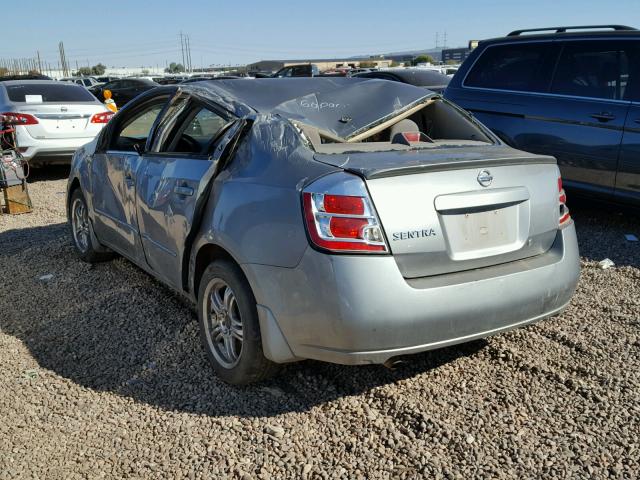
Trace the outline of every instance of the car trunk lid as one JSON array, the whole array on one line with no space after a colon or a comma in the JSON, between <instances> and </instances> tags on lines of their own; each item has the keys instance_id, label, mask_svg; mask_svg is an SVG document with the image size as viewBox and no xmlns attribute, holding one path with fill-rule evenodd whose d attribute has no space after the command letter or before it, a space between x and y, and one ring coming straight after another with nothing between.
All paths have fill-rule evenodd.
<instances>
[{"instance_id":1,"label":"car trunk lid","mask_svg":"<svg viewBox=\"0 0 640 480\"><path fill-rule=\"evenodd\" d=\"M388 240L391 251L404 277L414 278L474 269L540 255L552 246L558 227L558 170L553 157L536 156L504 147L461 147L440 149L365 153L351 153L347 155L316 155L316 159L343 168L364 178Z\"/></svg>"},{"instance_id":2,"label":"car trunk lid","mask_svg":"<svg viewBox=\"0 0 640 480\"><path fill-rule=\"evenodd\" d=\"M29 125L25 125L26 130L33 138L44 139L77 138L83 137L90 138L95 136L96 132L95 125L91 123L91 119L94 114L105 111L105 108L100 105L95 103L87 104L58 104L45 103L32 106L23 106L16 110L20 113L26 113L32 115L38 120L37 124Z\"/></svg>"}]
</instances>

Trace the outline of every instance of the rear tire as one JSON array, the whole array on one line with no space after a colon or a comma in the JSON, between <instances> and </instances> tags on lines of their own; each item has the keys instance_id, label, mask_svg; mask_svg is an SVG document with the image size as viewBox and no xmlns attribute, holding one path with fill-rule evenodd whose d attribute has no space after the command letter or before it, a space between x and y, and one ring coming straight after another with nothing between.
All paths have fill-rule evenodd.
<instances>
[{"instance_id":1,"label":"rear tire","mask_svg":"<svg viewBox=\"0 0 640 480\"><path fill-rule=\"evenodd\" d=\"M210 264L202 275L198 295L198 315L201 340L209 360L217 375L225 382L236 385L243 385L264 380L274 375L280 366L266 358L263 353L260 328L255 298L247 281L239 267L229 260L219 260Z\"/></svg>"},{"instance_id":2,"label":"rear tire","mask_svg":"<svg viewBox=\"0 0 640 480\"><path fill-rule=\"evenodd\" d=\"M113 257L113 253L106 251L100 244L96 245L97 241L93 229L91 221L88 215L88 206L81 190L78 187L72 194L70 199L68 217L71 230L72 241L78 256L82 261L89 263L96 263L109 260Z\"/></svg>"}]
</instances>

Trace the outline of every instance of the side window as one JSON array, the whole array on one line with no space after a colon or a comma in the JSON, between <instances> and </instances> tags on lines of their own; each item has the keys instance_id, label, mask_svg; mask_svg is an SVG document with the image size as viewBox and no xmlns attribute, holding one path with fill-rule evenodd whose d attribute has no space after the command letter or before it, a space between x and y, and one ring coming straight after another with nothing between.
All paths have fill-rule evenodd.
<instances>
[{"instance_id":1,"label":"side window","mask_svg":"<svg viewBox=\"0 0 640 480\"><path fill-rule=\"evenodd\" d=\"M224 126L228 124L229 120L208 108L197 105L186 114L178 119L175 127L165 143L161 147L159 151L166 153L173 153L203 155L207 154L217 136Z\"/></svg>"},{"instance_id":2,"label":"side window","mask_svg":"<svg viewBox=\"0 0 640 480\"><path fill-rule=\"evenodd\" d=\"M309 76L310 72L310 70L309 66L305 65L302 65L298 66L294 66L292 70L292 75L290 76L297 77Z\"/></svg>"},{"instance_id":3,"label":"side window","mask_svg":"<svg viewBox=\"0 0 640 480\"><path fill-rule=\"evenodd\" d=\"M278 73L278 77L291 77L292 75L292 69L293 68L289 67L288 68L281 70L279 74Z\"/></svg>"},{"instance_id":4,"label":"side window","mask_svg":"<svg viewBox=\"0 0 640 480\"><path fill-rule=\"evenodd\" d=\"M640 42L633 42L637 45L627 50L627 54L629 59L629 75L623 98L626 100L630 100L636 102L640 102Z\"/></svg>"},{"instance_id":5,"label":"side window","mask_svg":"<svg viewBox=\"0 0 640 480\"><path fill-rule=\"evenodd\" d=\"M551 89L552 93L575 96L619 100L624 99L629 79L629 59L623 43L608 41L610 42L587 42L576 44L566 44L560 57Z\"/></svg>"},{"instance_id":6,"label":"side window","mask_svg":"<svg viewBox=\"0 0 640 480\"><path fill-rule=\"evenodd\" d=\"M152 127L156 119L165 105L167 99L163 98L145 106L129 117L124 119L116 128L116 131L112 134L110 149L121 151L136 151L136 146L140 147L144 147Z\"/></svg>"},{"instance_id":7,"label":"side window","mask_svg":"<svg viewBox=\"0 0 640 480\"><path fill-rule=\"evenodd\" d=\"M557 49L548 43L530 43L526 44L518 44L491 46L486 49L475 63L464 82L464 86L530 92L547 92L550 81Z\"/></svg>"}]
</instances>

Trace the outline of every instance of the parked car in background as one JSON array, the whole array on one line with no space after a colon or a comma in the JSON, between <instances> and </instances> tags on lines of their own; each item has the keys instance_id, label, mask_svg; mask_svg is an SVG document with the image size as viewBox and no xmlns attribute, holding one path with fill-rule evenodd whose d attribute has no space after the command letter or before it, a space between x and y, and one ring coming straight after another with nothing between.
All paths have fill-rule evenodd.
<instances>
[{"instance_id":1,"label":"parked car in background","mask_svg":"<svg viewBox=\"0 0 640 480\"><path fill-rule=\"evenodd\" d=\"M437 93L443 92L451 79L443 74L436 71L416 68L395 68L393 69L372 71L354 74L353 77L362 78L372 78L389 80L426 88Z\"/></svg>"},{"instance_id":2,"label":"parked car in background","mask_svg":"<svg viewBox=\"0 0 640 480\"><path fill-rule=\"evenodd\" d=\"M451 77L456 73L460 66L461 65L443 65L421 64L417 64L416 68L427 70L435 71L447 76Z\"/></svg>"},{"instance_id":3,"label":"parked car in background","mask_svg":"<svg viewBox=\"0 0 640 480\"><path fill-rule=\"evenodd\" d=\"M100 76L95 79L100 83L107 83L111 81L119 79L121 77L113 76Z\"/></svg>"},{"instance_id":4,"label":"parked car in background","mask_svg":"<svg viewBox=\"0 0 640 480\"><path fill-rule=\"evenodd\" d=\"M93 87L100 84L100 82L96 78L92 77L67 77L59 79L60 81L73 83L83 86L87 88Z\"/></svg>"},{"instance_id":5,"label":"parked car in background","mask_svg":"<svg viewBox=\"0 0 640 480\"><path fill-rule=\"evenodd\" d=\"M104 101L103 90L110 90L112 93L112 97L116 104L120 108L140 94L160 85L150 79L136 78L124 78L111 81L105 84L99 85L89 89L99 100Z\"/></svg>"},{"instance_id":6,"label":"parked car in background","mask_svg":"<svg viewBox=\"0 0 640 480\"><path fill-rule=\"evenodd\" d=\"M298 77L311 77L320 75L317 65L313 64L299 64L301 65L296 65L284 67L271 76L275 78Z\"/></svg>"},{"instance_id":7,"label":"parked car in background","mask_svg":"<svg viewBox=\"0 0 640 480\"><path fill-rule=\"evenodd\" d=\"M353 68L348 71L348 76L354 76L359 73L363 73L367 72L376 71L379 69L377 68Z\"/></svg>"},{"instance_id":8,"label":"parked car in background","mask_svg":"<svg viewBox=\"0 0 640 480\"><path fill-rule=\"evenodd\" d=\"M261 71L257 71L253 70L255 71L249 71L248 74L250 77L259 78L269 78L273 77L275 72Z\"/></svg>"},{"instance_id":9,"label":"parked car in background","mask_svg":"<svg viewBox=\"0 0 640 480\"><path fill-rule=\"evenodd\" d=\"M471 112L506 142L515 148L556 157L566 186L593 197L640 205L640 32L630 27L614 26L560 27L515 31L504 37L481 42L454 77L445 93L446 97Z\"/></svg>"},{"instance_id":10,"label":"parked car in background","mask_svg":"<svg viewBox=\"0 0 640 480\"><path fill-rule=\"evenodd\" d=\"M568 213L555 159L511 149L462 110L428 90L397 82L343 78L310 78L207 81L159 88L142 95L118 112L98 139L76 152L69 177L67 203L73 243L81 260L95 263L116 251L197 304L202 342L215 371L227 382L248 384L273 374L277 364L309 358L346 364L383 363L396 356L461 343L541 320L562 310L574 292L580 270L575 228Z\"/></svg>"},{"instance_id":11,"label":"parked car in background","mask_svg":"<svg viewBox=\"0 0 640 480\"><path fill-rule=\"evenodd\" d=\"M183 75L170 75L172 76L155 77L151 78L151 80L161 85L171 85L180 83L188 79L190 77Z\"/></svg>"},{"instance_id":12,"label":"parked car in background","mask_svg":"<svg viewBox=\"0 0 640 480\"><path fill-rule=\"evenodd\" d=\"M443 73L449 77L453 77L458 70L460 66L461 65L448 65L446 66L445 66L442 73Z\"/></svg>"},{"instance_id":13,"label":"parked car in background","mask_svg":"<svg viewBox=\"0 0 640 480\"><path fill-rule=\"evenodd\" d=\"M194 83L203 81L236 79L243 78L243 77L234 76L228 75L223 75L219 76L197 76L184 80L179 83L183 84Z\"/></svg>"},{"instance_id":14,"label":"parked car in background","mask_svg":"<svg viewBox=\"0 0 640 480\"><path fill-rule=\"evenodd\" d=\"M332 68L334 69L329 69L322 72L318 75L316 76L325 77L346 77L350 71L350 69L348 68Z\"/></svg>"},{"instance_id":15,"label":"parked car in background","mask_svg":"<svg viewBox=\"0 0 640 480\"><path fill-rule=\"evenodd\" d=\"M18 120L16 127L16 137L20 153L33 167L56 163L69 163L74 152L77 148L93 140L108 121L112 115L96 98L83 87L72 83L43 80L18 80L0 82L0 113Z\"/></svg>"}]
</instances>

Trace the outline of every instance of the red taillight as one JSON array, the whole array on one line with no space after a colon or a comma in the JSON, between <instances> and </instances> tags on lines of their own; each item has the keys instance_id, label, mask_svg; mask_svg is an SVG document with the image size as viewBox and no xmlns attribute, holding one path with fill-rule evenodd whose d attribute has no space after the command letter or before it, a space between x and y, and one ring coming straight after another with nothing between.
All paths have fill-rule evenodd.
<instances>
[{"instance_id":1,"label":"red taillight","mask_svg":"<svg viewBox=\"0 0 640 480\"><path fill-rule=\"evenodd\" d=\"M419 142L420 140L420 133L418 132L404 132L402 134L406 141L410 143Z\"/></svg>"},{"instance_id":2,"label":"red taillight","mask_svg":"<svg viewBox=\"0 0 640 480\"><path fill-rule=\"evenodd\" d=\"M10 117L16 125L33 125L39 123L37 119L33 116L29 114L12 112L3 112L2 115Z\"/></svg>"},{"instance_id":3,"label":"red taillight","mask_svg":"<svg viewBox=\"0 0 640 480\"><path fill-rule=\"evenodd\" d=\"M323 210L328 213L360 215L364 215L364 202L362 197L337 195L324 194L323 199Z\"/></svg>"},{"instance_id":4,"label":"red taillight","mask_svg":"<svg viewBox=\"0 0 640 480\"><path fill-rule=\"evenodd\" d=\"M331 217L329 224L331 233L334 237L341 238L352 238L354 239L361 238L361 230L369 224L367 219L344 217Z\"/></svg>"},{"instance_id":5,"label":"red taillight","mask_svg":"<svg viewBox=\"0 0 640 480\"><path fill-rule=\"evenodd\" d=\"M303 192L303 205L305 221L311 242L316 246L332 252L361 252L384 253L388 251L380 225L367 197Z\"/></svg>"},{"instance_id":6,"label":"red taillight","mask_svg":"<svg viewBox=\"0 0 640 480\"><path fill-rule=\"evenodd\" d=\"M114 114L114 112L102 112L94 114L91 119L90 123L99 124L108 123L108 122Z\"/></svg>"},{"instance_id":7,"label":"red taillight","mask_svg":"<svg viewBox=\"0 0 640 480\"><path fill-rule=\"evenodd\" d=\"M568 207L566 205L567 197L565 192L563 188L562 181L561 177L558 177L559 206L559 226L562 226L568 223L571 219Z\"/></svg>"}]
</instances>

